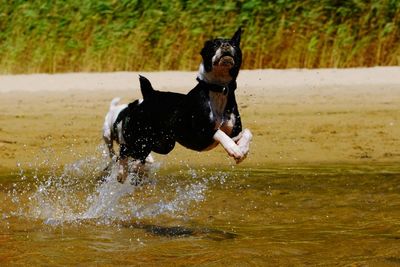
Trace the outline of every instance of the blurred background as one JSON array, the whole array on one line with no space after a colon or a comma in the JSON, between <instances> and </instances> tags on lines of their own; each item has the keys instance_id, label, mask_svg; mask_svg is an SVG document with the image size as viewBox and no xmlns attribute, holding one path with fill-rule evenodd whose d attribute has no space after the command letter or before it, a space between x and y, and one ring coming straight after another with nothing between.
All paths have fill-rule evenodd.
<instances>
[{"instance_id":1,"label":"blurred background","mask_svg":"<svg viewBox=\"0 0 400 267\"><path fill-rule=\"evenodd\" d=\"M92 72L121 71L196 70L201 60L199 53L204 41L214 37L230 37L239 26L243 26L242 48L244 53L244 69L280 68L312 68L384 66L400 65L400 0L324 0L320 1L310 0L301 1L289 0L264 1L260 0L227 0L223 1L203 0L160 0L152 1L130 0L85 0L51 1L47 0L25 1L3 0L0 6L0 73L47 73L88 71Z\"/></svg>"}]
</instances>

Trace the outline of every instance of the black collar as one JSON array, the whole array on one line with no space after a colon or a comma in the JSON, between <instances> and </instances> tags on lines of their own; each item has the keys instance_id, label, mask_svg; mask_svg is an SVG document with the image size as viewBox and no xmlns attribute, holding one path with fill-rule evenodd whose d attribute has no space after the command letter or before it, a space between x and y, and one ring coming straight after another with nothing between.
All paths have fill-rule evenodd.
<instances>
[{"instance_id":1,"label":"black collar","mask_svg":"<svg viewBox=\"0 0 400 267\"><path fill-rule=\"evenodd\" d=\"M229 90L229 86L223 86L206 82L197 77L198 78L196 78L199 83L200 84L210 91L215 92L226 94L227 94Z\"/></svg>"}]
</instances>

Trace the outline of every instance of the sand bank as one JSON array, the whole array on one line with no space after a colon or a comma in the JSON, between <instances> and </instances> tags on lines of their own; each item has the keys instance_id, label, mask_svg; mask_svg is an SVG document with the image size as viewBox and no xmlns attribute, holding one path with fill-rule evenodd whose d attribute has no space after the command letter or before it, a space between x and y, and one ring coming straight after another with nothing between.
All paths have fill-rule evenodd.
<instances>
[{"instance_id":1,"label":"sand bank","mask_svg":"<svg viewBox=\"0 0 400 267\"><path fill-rule=\"evenodd\" d=\"M289 70L241 70L238 80L237 98L240 108L244 126L251 129L255 135L250 154L242 166L269 166L277 164L380 163L400 163L400 67L380 67L376 68L344 69ZM97 152L96 149L101 142L101 127L111 99L115 96L122 96L124 103L140 97L138 78L137 72L119 72L117 73L89 73L17 75L0 75L0 170L14 169L18 162L25 164L49 149L59 158L58 163L63 164ZM155 156L165 164L178 164L185 163L206 165L210 162L228 167L232 162L220 147L210 152L197 153L178 146L169 156ZM151 80L155 88L166 91L186 92L195 86L196 72L170 72L140 72Z\"/></svg>"}]
</instances>

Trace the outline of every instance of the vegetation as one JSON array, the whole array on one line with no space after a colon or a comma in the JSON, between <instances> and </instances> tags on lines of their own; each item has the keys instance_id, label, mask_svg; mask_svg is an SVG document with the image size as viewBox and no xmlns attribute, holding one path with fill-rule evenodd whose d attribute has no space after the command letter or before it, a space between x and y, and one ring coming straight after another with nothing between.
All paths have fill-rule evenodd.
<instances>
[{"instance_id":1,"label":"vegetation","mask_svg":"<svg viewBox=\"0 0 400 267\"><path fill-rule=\"evenodd\" d=\"M18 73L90 71L157 70L196 70L200 61L199 51L204 41L209 38L219 36L230 37L239 25L243 25L245 32L242 39L242 46L244 54L244 68L291 68L346 67L385 65L400 65L400 0L306 0L302 1L288 0L227 0L223 1L211 0L156 0L152 1L138 0L38 0L34 1L16 0L3 0L0 5L0 73Z\"/></svg>"}]
</instances>

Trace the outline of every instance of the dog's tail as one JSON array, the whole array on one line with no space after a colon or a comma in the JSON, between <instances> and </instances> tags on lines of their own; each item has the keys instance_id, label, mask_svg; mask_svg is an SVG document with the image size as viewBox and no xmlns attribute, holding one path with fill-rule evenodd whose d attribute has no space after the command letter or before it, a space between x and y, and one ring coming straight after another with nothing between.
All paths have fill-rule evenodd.
<instances>
[{"instance_id":1,"label":"dog's tail","mask_svg":"<svg viewBox=\"0 0 400 267\"><path fill-rule=\"evenodd\" d=\"M140 86L143 97L144 100L150 96L154 91L154 89L151 84L149 80L143 76L139 75Z\"/></svg>"},{"instance_id":2,"label":"dog's tail","mask_svg":"<svg viewBox=\"0 0 400 267\"><path fill-rule=\"evenodd\" d=\"M120 97L115 97L115 99L114 97L110 103L110 109L111 109L117 106L119 103L121 99Z\"/></svg>"}]
</instances>

